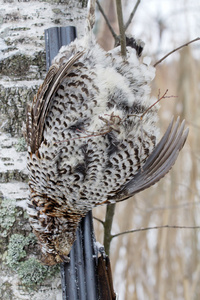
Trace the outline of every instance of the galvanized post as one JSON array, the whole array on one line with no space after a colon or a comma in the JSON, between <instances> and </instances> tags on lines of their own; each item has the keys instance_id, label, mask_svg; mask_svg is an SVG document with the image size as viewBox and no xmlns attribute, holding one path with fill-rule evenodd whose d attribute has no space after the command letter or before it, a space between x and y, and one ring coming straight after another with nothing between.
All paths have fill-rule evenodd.
<instances>
[{"instance_id":1,"label":"galvanized post","mask_svg":"<svg viewBox=\"0 0 200 300\"><path fill-rule=\"evenodd\" d=\"M63 300L96 300L101 299L99 295L98 274L97 268L98 258L98 250L95 245L95 240L92 221L92 213L90 212L83 218L77 231L77 238L74 244L70 253L70 263L63 263L61 266L62 289L63 291Z\"/></svg>"}]
</instances>

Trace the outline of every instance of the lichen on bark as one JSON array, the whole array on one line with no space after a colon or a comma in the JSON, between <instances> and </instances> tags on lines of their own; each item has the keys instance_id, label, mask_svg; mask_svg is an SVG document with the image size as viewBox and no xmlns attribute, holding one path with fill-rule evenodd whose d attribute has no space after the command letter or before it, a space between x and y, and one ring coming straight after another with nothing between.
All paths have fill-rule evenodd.
<instances>
[{"instance_id":1,"label":"lichen on bark","mask_svg":"<svg viewBox=\"0 0 200 300\"><path fill-rule=\"evenodd\" d=\"M16 217L15 218L16 208L16 203L15 199L8 199L1 197L0 200L0 234L1 238L3 238L7 237L9 232L14 224Z\"/></svg>"},{"instance_id":2,"label":"lichen on bark","mask_svg":"<svg viewBox=\"0 0 200 300\"><path fill-rule=\"evenodd\" d=\"M54 275L58 272L59 269L58 266L50 267L42 265L36 257L27 258L28 254L28 249L32 245L36 244L36 240L35 235L31 233L27 236L23 236L22 234L14 234L10 236L7 253L6 258L6 263L11 269L17 273L19 277L21 282L26 288L31 289L35 289L39 283L40 284L47 278Z\"/></svg>"}]
</instances>

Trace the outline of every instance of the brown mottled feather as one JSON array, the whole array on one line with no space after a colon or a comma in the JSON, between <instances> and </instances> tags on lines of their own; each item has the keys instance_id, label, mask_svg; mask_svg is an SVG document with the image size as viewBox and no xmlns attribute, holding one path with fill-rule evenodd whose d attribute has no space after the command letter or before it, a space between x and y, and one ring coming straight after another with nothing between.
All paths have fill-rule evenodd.
<instances>
[{"instance_id":1,"label":"brown mottled feather","mask_svg":"<svg viewBox=\"0 0 200 300\"><path fill-rule=\"evenodd\" d=\"M129 182L120 188L116 193L114 197L109 198L107 202L112 202L111 199L113 198L114 201L117 202L124 200L145 189L153 185L166 175L174 164L180 151L183 147L189 132L189 128L184 131L185 121L180 124L179 118L178 118L172 130L173 123L173 119L167 129L164 135L160 141L146 161L144 165Z\"/></svg>"},{"instance_id":2,"label":"brown mottled feather","mask_svg":"<svg viewBox=\"0 0 200 300\"><path fill-rule=\"evenodd\" d=\"M59 67L55 64L51 66L45 78L43 83L40 87L36 96L32 104L28 106L27 111L27 120L28 118L27 125L28 123L27 130L27 135L28 145L30 145L32 153L34 153L38 150L41 143L44 127L45 120L52 98L59 87L61 83L67 75L70 69L75 62L83 55L84 51L77 53L73 56L61 67ZM31 127L30 125L31 122Z\"/></svg>"},{"instance_id":3,"label":"brown mottled feather","mask_svg":"<svg viewBox=\"0 0 200 300\"><path fill-rule=\"evenodd\" d=\"M172 121L160 143L156 147L157 127L157 107L151 101L149 84L154 76L154 68L139 61L137 54L133 48L127 46L127 57L125 61L121 56L119 47L107 53L99 47L91 34L62 48L49 71L32 104L28 107L27 116L28 165L29 175L30 199L28 203L28 211L31 224L40 244L45 263L49 265L58 263L67 258L76 236L76 231L82 217L95 206L124 200L157 182L171 169L186 139L188 131L183 132L184 122L179 128L179 119L174 127Z\"/></svg>"}]
</instances>

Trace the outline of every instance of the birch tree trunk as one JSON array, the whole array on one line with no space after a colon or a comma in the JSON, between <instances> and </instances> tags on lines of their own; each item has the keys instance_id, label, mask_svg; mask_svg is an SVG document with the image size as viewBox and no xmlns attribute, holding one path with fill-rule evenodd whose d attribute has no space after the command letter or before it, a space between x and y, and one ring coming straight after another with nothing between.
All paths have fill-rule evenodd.
<instances>
[{"instance_id":1,"label":"birch tree trunk","mask_svg":"<svg viewBox=\"0 0 200 300\"><path fill-rule=\"evenodd\" d=\"M32 101L33 97L46 73L45 54L44 30L50 27L75 25L79 36L83 35L86 12L86 1L72 0L21 0L0 0L0 124L0 299L9 300L28 299L35 300L58 300L62 299L60 280L59 267L50 267L42 266L37 259L40 252L29 224L26 212L26 200L28 196L28 176L26 168L26 145L23 133L26 105L28 101Z\"/></svg>"}]
</instances>

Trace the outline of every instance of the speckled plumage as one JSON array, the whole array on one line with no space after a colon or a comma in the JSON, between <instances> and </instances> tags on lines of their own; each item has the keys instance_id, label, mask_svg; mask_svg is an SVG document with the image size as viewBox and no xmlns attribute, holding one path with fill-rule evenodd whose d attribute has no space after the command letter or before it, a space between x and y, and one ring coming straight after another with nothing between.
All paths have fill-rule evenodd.
<instances>
[{"instance_id":1,"label":"speckled plumage","mask_svg":"<svg viewBox=\"0 0 200 300\"><path fill-rule=\"evenodd\" d=\"M51 265L63 261L68 254L75 239L75 232L82 217L95 206L122 200L155 183L171 168L172 162L168 163L163 173L154 178L154 164L150 175L151 167L142 173L142 168L155 147L157 132L156 124L157 118L157 109L155 105L143 115L142 120L140 117L152 103L150 99L150 89L149 85L154 76L154 68L143 63L138 58L135 49L127 46L127 57L125 61L121 56L119 47L107 52L103 51L98 45L92 35L88 34L83 38L75 41L68 46L62 47L37 94L32 104L28 107L27 120L28 161L30 194L28 209L31 224L40 243L44 258L44 263ZM138 188L132 189L135 174L141 174L138 178L143 178L145 174L150 178L148 186L138 181ZM182 147L187 134L183 137L181 132L179 147L175 150L176 155Z\"/></svg>"}]
</instances>

